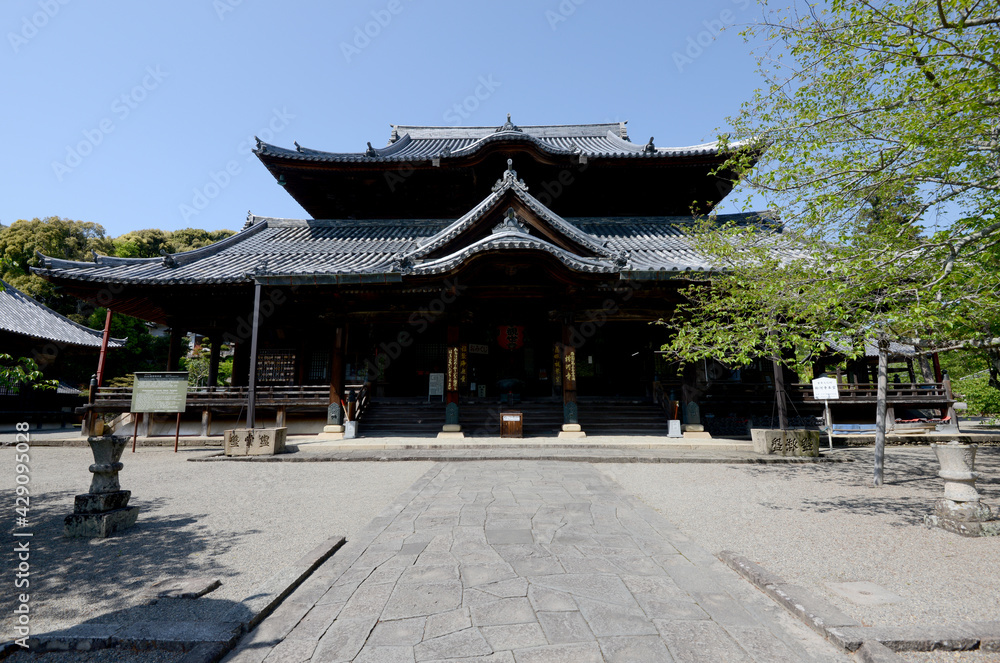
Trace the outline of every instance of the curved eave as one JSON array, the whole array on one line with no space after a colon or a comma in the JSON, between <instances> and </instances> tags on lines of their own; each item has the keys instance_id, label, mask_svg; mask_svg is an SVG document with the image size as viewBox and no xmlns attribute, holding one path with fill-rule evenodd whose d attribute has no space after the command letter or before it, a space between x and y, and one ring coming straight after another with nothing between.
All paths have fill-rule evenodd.
<instances>
[{"instance_id":1,"label":"curved eave","mask_svg":"<svg viewBox=\"0 0 1000 663\"><path fill-rule=\"evenodd\" d=\"M723 156L716 143L679 147L657 148L651 152L615 136L599 139L615 149L570 149L552 145L540 138L519 132L507 131L487 136L459 149L429 154L411 154L406 148L416 141L408 141L397 148L397 142L385 148L375 149L374 157L364 153L334 153L308 149L290 150L263 142L253 151L266 166L308 167L312 165L338 164L351 165L371 165L407 163L458 167L474 161L495 146L515 145L549 158L596 159L615 161L621 160L684 161L694 158L719 158Z\"/></svg>"},{"instance_id":2,"label":"curved eave","mask_svg":"<svg viewBox=\"0 0 1000 663\"><path fill-rule=\"evenodd\" d=\"M514 231L503 231L482 239L448 256L424 262L414 266L409 273L415 275L435 275L442 274L455 270L467 260L479 254L491 251L520 250L542 251L554 257L571 270L583 273L600 274L611 274L620 271L614 264L604 260L583 258L574 255L550 243L526 234Z\"/></svg>"}]
</instances>

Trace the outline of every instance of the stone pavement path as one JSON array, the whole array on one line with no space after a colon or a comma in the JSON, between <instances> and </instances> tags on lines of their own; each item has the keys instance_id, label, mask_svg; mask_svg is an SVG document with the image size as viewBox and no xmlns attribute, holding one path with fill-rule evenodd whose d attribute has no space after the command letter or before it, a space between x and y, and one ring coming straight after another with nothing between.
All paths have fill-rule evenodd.
<instances>
[{"instance_id":1,"label":"stone pavement path","mask_svg":"<svg viewBox=\"0 0 1000 663\"><path fill-rule=\"evenodd\" d=\"M703 661L719 662L848 661L848 657L814 634L672 526L665 518L629 495L592 465L551 461L439 462L361 535L337 552L224 660L230 663L475 661L502 663L629 661Z\"/></svg>"}]
</instances>

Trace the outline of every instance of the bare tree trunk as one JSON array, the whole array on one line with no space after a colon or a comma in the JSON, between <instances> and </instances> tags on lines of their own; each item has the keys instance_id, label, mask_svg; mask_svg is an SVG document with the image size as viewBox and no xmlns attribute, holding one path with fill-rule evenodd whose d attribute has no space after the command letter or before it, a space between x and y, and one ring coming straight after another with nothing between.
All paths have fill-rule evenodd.
<instances>
[{"instance_id":1,"label":"bare tree trunk","mask_svg":"<svg viewBox=\"0 0 1000 663\"><path fill-rule=\"evenodd\" d=\"M887 373L889 340L879 337L878 342L877 408L876 416L874 485L879 486L883 485L887 403Z\"/></svg>"},{"instance_id":2,"label":"bare tree trunk","mask_svg":"<svg viewBox=\"0 0 1000 663\"><path fill-rule=\"evenodd\" d=\"M787 410L785 391L784 376L781 364L777 360L773 360L773 364L775 395L779 421L779 429L784 430L788 429Z\"/></svg>"}]
</instances>

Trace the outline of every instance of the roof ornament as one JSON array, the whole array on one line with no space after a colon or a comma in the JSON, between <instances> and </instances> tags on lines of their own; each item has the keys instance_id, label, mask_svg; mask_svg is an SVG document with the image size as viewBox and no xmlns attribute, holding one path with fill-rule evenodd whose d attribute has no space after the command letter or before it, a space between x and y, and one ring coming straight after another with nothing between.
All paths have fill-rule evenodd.
<instances>
[{"instance_id":1,"label":"roof ornament","mask_svg":"<svg viewBox=\"0 0 1000 663\"><path fill-rule=\"evenodd\" d=\"M517 178L517 173L513 168L512 163L512 159L508 158L507 163L507 169L500 180L495 183L492 188L492 192L498 192L508 186L519 189L526 192L528 188L524 181Z\"/></svg>"},{"instance_id":2,"label":"roof ornament","mask_svg":"<svg viewBox=\"0 0 1000 663\"><path fill-rule=\"evenodd\" d=\"M254 224L254 217L251 211L252 210L248 210L245 223L242 229L246 229L250 227Z\"/></svg>"},{"instance_id":3,"label":"roof ornament","mask_svg":"<svg viewBox=\"0 0 1000 663\"><path fill-rule=\"evenodd\" d=\"M614 266L618 269L623 269L628 266L630 259L630 251L621 250L615 258L614 262Z\"/></svg>"},{"instance_id":4,"label":"roof ornament","mask_svg":"<svg viewBox=\"0 0 1000 663\"><path fill-rule=\"evenodd\" d=\"M90 249L93 258L93 262L96 264L100 264L100 257L94 249Z\"/></svg>"},{"instance_id":5,"label":"roof ornament","mask_svg":"<svg viewBox=\"0 0 1000 663\"><path fill-rule=\"evenodd\" d=\"M648 143L643 146L643 153L655 153L656 149L654 143L654 138L651 136Z\"/></svg>"},{"instance_id":6,"label":"roof ornament","mask_svg":"<svg viewBox=\"0 0 1000 663\"><path fill-rule=\"evenodd\" d=\"M34 255L38 261L38 265L44 268L49 268L50 264L44 255L39 251L35 248Z\"/></svg>"},{"instance_id":7,"label":"roof ornament","mask_svg":"<svg viewBox=\"0 0 1000 663\"><path fill-rule=\"evenodd\" d=\"M523 223L520 222L513 207L509 207L505 214L504 220L493 228L493 234L504 232L516 232L525 234L529 234Z\"/></svg>"},{"instance_id":8,"label":"roof ornament","mask_svg":"<svg viewBox=\"0 0 1000 663\"><path fill-rule=\"evenodd\" d=\"M495 133L506 132L510 131L517 132L524 132L520 128L512 123L511 118L511 114L507 112L507 119L505 123L495 130Z\"/></svg>"},{"instance_id":9,"label":"roof ornament","mask_svg":"<svg viewBox=\"0 0 1000 663\"><path fill-rule=\"evenodd\" d=\"M366 157L375 157L379 156L377 151L372 145L369 140L367 143L367 149L365 153Z\"/></svg>"},{"instance_id":10,"label":"roof ornament","mask_svg":"<svg viewBox=\"0 0 1000 663\"><path fill-rule=\"evenodd\" d=\"M263 148L263 143L260 138L255 135L254 139L256 142L256 150L260 152Z\"/></svg>"},{"instance_id":11,"label":"roof ornament","mask_svg":"<svg viewBox=\"0 0 1000 663\"><path fill-rule=\"evenodd\" d=\"M303 150L302 146L295 141L293 141L293 143L297 151L301 153Z\"/></svg>"},{"instance_id":12,"label":"roof ornament","mask_svg":"<svg viewBox=\"0 0 1000 663\"><path fill-rule=\"evenodd\" d=\"M268 259L264 258L256 265L252 273L255 276L262 276L268 274Z\"/></svg>"},{"instance_id":13,"label":"roof ornament","mask_svg":"<svg viewBox=\"0 0 1000 663\"><path fill-rule=\"evenodd\" d=\"M392 269L400 272L404 274L409 274L412 270L414 265L413 260L410 256L403 255L394 259L392 263Z\"/></svg>"},{"instance_id":14,"label":"roof ornament","mask_svg":"<svg viewBox=\"0 0 1000 663\"><path fill-rule=\"evenodd\" d=\"M178 266L172 255L167 252L166 250L161 248L158 253L162 256L162 264L167 267L173 268Z\"/></svg>"}]
</instances>

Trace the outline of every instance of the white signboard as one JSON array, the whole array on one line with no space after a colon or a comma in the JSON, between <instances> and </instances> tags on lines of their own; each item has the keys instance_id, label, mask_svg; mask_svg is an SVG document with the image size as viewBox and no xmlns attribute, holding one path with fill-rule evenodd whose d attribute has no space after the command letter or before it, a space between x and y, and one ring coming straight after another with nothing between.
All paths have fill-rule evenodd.
<instances>
[{"instance_id":1,"label":"white signboard","mask_svg":"<svg viewBox=\"0 0 1000 663\"><path fill-rule=\"evenodd\" d=\"M838 382L833 378L817 378L812 381L814 399L819 400L835 400L839 399Z\"/></svg>"},{"instance_id":2,"label":"white signboard","mask_svg":"<svg viewBox=\"0 0 1000 663\"><path fill-rule=\"evenodd\" d=\"M429 396L444 396L444 373L433 373L429 375Z\"/></svg>"},{"instance_id":3,"label":"white signboard","mask_svg":"<svg viewBox=\"0 0 1000 663\"><path fill-rule=\"evenodd\" d=\"M489 346L485 344L471 344L471 342L468 346L468 352L471 354L476 354L489 355Z\"/></svg>"},{"instance_id":4,"label":"white signboard","mask_svg":"<svg viewBox=\"0 0 1000 663\"><path fill-rule=\"evenodd\" d=\"M521 421L521 414L502 414L502 421L513 422Z\"/></svg>"},{"instance_id":5,"label":"white signboard","mask_svg":"<svg viewBox=\"0 0 1000 663\"><path fill-rule=\"evenodd\" d=\"M678 438L682 437L681 424L680 420L668 420L668 437L674 438Z\"/></svg>"}]
</instances>

